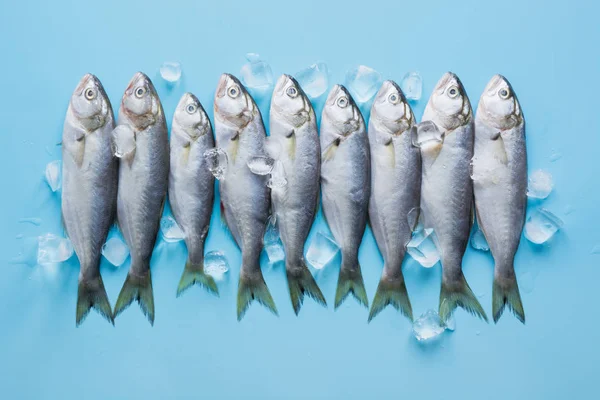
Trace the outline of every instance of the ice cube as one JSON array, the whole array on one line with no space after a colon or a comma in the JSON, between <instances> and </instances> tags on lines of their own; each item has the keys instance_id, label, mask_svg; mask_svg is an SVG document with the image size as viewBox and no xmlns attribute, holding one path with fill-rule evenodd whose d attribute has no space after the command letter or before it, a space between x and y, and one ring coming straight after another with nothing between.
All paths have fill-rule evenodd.
<instances>
[{"instance_id":1,"label":"ice cube","mask_svg":"<svg viewBox=\"0 0 600 400\"><path fill-rule=\"evenodd\" d=\"M450 331L454 331L456 328L456 323L453 315L450 315L445 324L445 329Z\"/></svg>"},{"instance_id":2,"label":"ice cube","mask_svg":"<svg viewBox=\"0 0 600 400\"><path fill-rule=\"evenodd\" d=\"M242 82L247 88L265 92L273 86L273 74L270 65L260 58L259 54L253 53L248 53L246 56L248 63L244 64L241 69L240 76Z\"/></svg>"},{"instance_id":3,"label":"ice cube","mask_svg":"<svg viewBox=\"0 0 600 400\"><path fill-rule=\"evenodd\" d=\"M113 147L115 156L119 158L126 158L131 155L132 155L136 147L135 138L135 132L129 125L121 124L116 127L112 132L113 142Z\"/></svg>"},{"instance_id":4,"label":"ice cube","mask_svg":"<svg viewBox=\"0 0 600 400\"><path fill-rule=\"evenodd\" d=\"M117 237L113 237L108 239L102 248L102 254L106 260L116 267L121 266L126 260L130 253L128 247L122 240Z\"/></svg>"},{"instance_id":5,"label":"ice cube","mask_svg":"<svg viewBox=\"0 0 600 400\"><path fill-rule=\"evenodd\" d=\"M552 176L549 172L542 170L534 170L529 177L528 186L527 196L531 198L544 199L549 196L553 188L553 183Z\"/></svg>"},{"instance_id":6,"label":"ice cube","mask_svg":"<svg viewBox=\"0 0 600 400\"><path fill-rule=\"evenodd\" d=\"M418 72L408 72L403 78L400 85L403 92L407 100L413 101L417 101L421 99L422 93L422 78Z\"/></svg>"},{"instance_id":7,"label":"ice cube","mask_svg":"<svg viewBox=\"0 0 600 400\"><path fill-rule=\"evenodd\" d=\"M207 162L208 168L215 178L220 180L224 179L227 170L228 160L227 153L220 148L213 148L205 151L204 156Z\"/></svg>"},{"instance_id":8,"label":"ice cube","mask_svg":"<svg viewBox=\"0 0 600 400\"><path fill-rule=\"evenodd\" d=\"M427 228L429 229L420 229L414 232L411 239L407 245L407 251L409 255L425 268L431 268L440 260L440 256L434 241L433 238L433 229Z\"/></svg>"},{"instance_id":9,"label":"ice cube","mask_svg":"<svg viewBox=\"0 0 600 400\"><path fill-rule=\"evenodd\" d=\"M253 156L248 159L247 164L250 169L254 174L261 175L266 175L272 172L274 166L275 160L269 157L261 156Z\"/></svg>"},{"instance_id":10,"label":"ice cube","mask_svg":"<svg viewBox=\"0 0 600 400\"><path fill-rule=\"evenodd\" d=\"M276 161L274 166L270 174L270 177L267 183L267 186L272 189L277 189L285 187L287 184L287 180L285 176L285 173L283 165L280 161Z\"/></svg>"},{"instance_id":11,"label":"ice cube","mask_svg":"<svg viewBox=\"0 0 600 400\"><path fill-rule=\"evenodd\" d=\"M210 251L205 254L204 259L204 272L212 277L216 280L220 281L224 279L225 275L229 270L229 265L227 259L221 251Z\"/></svg>"},{"instance_id":12,"label":"ice cube","mask_svg":"<svg viewBox=\"0 0 600 400\"><path fill-rule=\"evenodd\" d=\"M58 191L61 187L62 181L61 168L62 164L60 160L55 160L49 163L48 163L46 167L45 172L46 181L53 192Z\"/></svg>"},{"instance_id":13,"label":"ice cube","mask_svg":"<svg viewBox=\"0 0 600 400\"><path fill-rule=\"evenodd\" d=\"M18 222L21 223L28 223L36 226L40 226L42 222L41 218L31 217L28 217L24 218L20 218Z\"/></svg>"},{"instance_id":14,"label":"ice cube","mask_svg":"<svg viewBox=\"0 0 600 400\"><path fill-rule=\"evenodd\" d=\"M162 78L166 81L170 83L175 83L179 81L182 74L182 70L180 62L166 61L168 62L164 62L160 68L160 74Z\"/></svg>"},{"instance_id":15,"label":"ice cube","mask_svg":"<svg viewBox=\"0 0 600 400\"><path fill-rule=\"evenodd\" d=\"M333 239L327 235L321 232L317 232L313 239L312 239L306 254L306 258L309 264L315 269L320 270L332 261L339 251L339 247Z\"/></svg>"},{"instance_id":16,"label":"ice cube","mask_svg":"<svg viewBox=\"0 0 600 400\"><path fill-rule=\"evenodd\" d=\"M446 327L440 318L437 312L432 309L428 310L413 322L413 326L412 330L415 337L418 341L426 341L437 337L445 331Z\"/></svg>"},{"instance_id":17,"label":"ice cube","mask_svg":"<svg viewBox=\"0 0 600 400\"><path fill-rule=\"evenodd\" d=\"M353 68L347 72L345 80L345 85L351 93L355 101L359 103L364 103L370 100L375 95L382 83L382 75L372 68L362 65Z\"/></svg>"},{"instance_id":18,"label":"ice cube","mask_svg":"<svg viewBox=\"0 0 600 400\"><path fill-rule=\"evenodd\" d=\"M479 228L480 227L475 227L474 232L471 238L470 243L473 248L477 250L483 251L485 252L490 250L489 246L483 233Z\"/></svg>"},{"instance_id":19,"label":"ice cube","mask_svg":"<svg viewBox=\"0 0 600 400\"><path fill-rule=\"evenodd\" d=\"M165 216L161 218L160 225L161 233L164 241L169 243L176 242L183 240L185 236L183 232L173 217L169 216Z\"/></svg>"},{"instance_id":20,"label":"ice cube","mask_svg":"<svg viewBox=\"0 0 600 400\"><path fill-rule=\"evenodd\" d=\"M534 244L542 244L548 241L556 232L562 228L563 222L555 215L549 211L541 207L540 209L534 210L528 217L525 224L525 237Z\"/></svg>"},{"instance_id":21,"label":"ice cube","mask_svg":"<svg viewBox=\"0 0 600 400\"><path fill-rule=\"evenodd\" d=\"M329 77L327 65L325 63L319 62L308 67L295 74L294 76L304 91L309 97L314 99L319 97L327 91L329 84Z\"/></svg>"},{"instance_id":22,"label":"ice cube","mask_svg":"<svg viewBox=\"0 0 600 400\"><path fill-rule=\"evenodd\" d=\"M269 244L274 243L279 240L280 237L277 225L276 224L276 218L275 214L272 214L269 218L267 222L267 225L265 231L264 238L264 242L265 244Z\"/></svg>"},{"instance_id":23,"label":"ice cube","mask_svg":"<svg viewBox=\"0 0 600 400\"><path fill-rule=\"evenodd\" d=\"M437 125L432 121L424 121L416 125L416 135L412 136L413 145L417 147L422 147L426 145L442 143L444 138L443 134L439 129Z\"/></svg>"},{"instance_id":24,"label":"ice cube","mask_svg":"<svg viewBox=\"0 0 600 400\"><path fill-rule=\"evenodd\" d=\"M38 244L37 261L39 265L60 263L66 261L72 256L74 251L71 243L68 239L49 233L48 234L42 235L38 237Z\"/></svg>"},{"instance_id":25,"label":"ice cube","mask_svg":"<svg viewBox=\"0 0 600 400\"><path fill-rule=\"evenodd\" d=\"M265 244L265 250L267 254L269 262L272 265L284 260L285 254L282 244L280 240Z\"/></svg>"}]
</instances>

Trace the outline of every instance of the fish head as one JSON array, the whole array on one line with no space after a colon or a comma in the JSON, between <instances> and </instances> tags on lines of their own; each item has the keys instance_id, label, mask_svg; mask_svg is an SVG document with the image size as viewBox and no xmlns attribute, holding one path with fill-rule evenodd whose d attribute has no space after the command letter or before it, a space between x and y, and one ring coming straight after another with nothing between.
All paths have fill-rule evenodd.
<instances>
[{"instance_id":1,"label":"fish head","mask_svg":"<svg viewBox=\"0 0 600 400\"><path fill-rule=\"evenodd\" d=\"M469 99L463 86L458 76L451 72L446 72L438 82L429 100L428 107L431 107L438 117L438 122L446 130L452 130L471 121L472 117L472 111Z\"/></svg>"},{"instance_id":2,"label":"fish head","mask_svg":"<svg viewBox=\"0 0 600 400\"><path fill-rule=\"evenodd\" d=\"M173 119L174 124L176 124L193 140L208 133L211 129L210 121L205 111L197 97L191 93L185 93L181 98L176 108Z\"/></svg>"},{"instance_id":3,"label":"fish head","mask_svg":"<svg viewBox=\"0 0 600 400\"><path fill-rule=\"evenodd\" d=\"M137 72L131 80L123 96L121 106L122 110L127 116L135 129L142 130L155 123L162 114L162 107L156 90L152 82L148 76L141 72Z\"/></svg>"},{"instance_id":4,"label":"fish head","mask_svg":"<svg viewBox=\"0 0 600 400\"><path fill-rule=\"evenodd\" d=\"M73 115L87 131L93 131L105 125L108 117L112 115L112 109L108 98L102 84L97 77L92 74L86 74L80 81L72 95L70 101L70 107Z\"/></svg>"},{"instance_id":5,"label":"fish head","mask_svg":"<svg viewBox=\"0 0 600 400\"><path fill-rule=\"evenodd\" d=\"M394 81L386 80L382 85L377 94L373 103L371 111L371 118L379 124L384 126L390 135L399 135L408 130L414 123L414 115L410 106L399 86Z\"/></svg>"},{"instance_id":6,"label":"fish head","mask_svg":"<svg viewBox=\"0 0 600 400\"><path fill-rule=\"evenodd\" d=\"M521 123L523 119L521 108L518 100L510 84L506 78L501 75L496 74L488 83L480 99L479 105L480 115L488 122L497 129L504 130L510 129Z\"/></svg>"},{"instance_id":7,"label":"fish head","mask_svg":"<svg viewBox=\"0 0 600 400\"><path fill-rule=\"evenodd\" d=\"M296 128L300 127L312 118L314 120L314 113L310 101L296 80L291 76L284 74L278 79L273 92L271 103L271 112L284 120L289 124Z\"/></svg>"},{"instance_id":8,"label":"fish head","mask_svg":"<svg viewBox=\"0 0 600 400\"><path fill-rule=\"evenodd\" d=\"M329 120L332 125L336 127L339 134L343 136L347 136L357 131L364 122L361 114L354 100L346 88L341 85L335 85L331 90L327 98L324 108L323 113Z\"/></svg>"},{"instance_id":9,"label":"fish head","mask_svg":"<svg viewBox=\"0 0 600 400\"><path fill-rule=\"evenodd\" d=\"M253 99L240 81L234 75L223 73L220 78L215 95L214 102L214 110L215 118L224 123L238 129L242 129L252 121L258 109Z\"/></svg>"}]
</instances>

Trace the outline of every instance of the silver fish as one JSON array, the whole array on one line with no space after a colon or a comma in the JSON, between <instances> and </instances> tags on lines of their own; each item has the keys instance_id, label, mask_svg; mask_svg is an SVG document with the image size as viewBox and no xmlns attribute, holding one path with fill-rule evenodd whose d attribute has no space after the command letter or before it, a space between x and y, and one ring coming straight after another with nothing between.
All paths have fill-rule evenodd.
<instances>
[{"instance_id":1,"label":"silver fish","mask_svg":"<svg viewBox=\"0 0 600 400\"><path fill-rule=\"evenodd\" d=\"M473 174L476 212L479 225L488 242L495 261L495 268L493 290L493 318L496 323L500 317L506 305L523 324L526 320L514 270L514 257L518 248L525 219L527 183L527 160L525 134L525 122L519 102L509 82L502 75L495 75L489 82L480 98L475 123L475 146L473 164Z\"/></svg>"},{"instance_id":2,"label":"silver fish","mask_svg":"<svg viewBox=\"0 0 600 400\"><path fill-rule=\"evenodd\" d=\"M186 289L196 283L203 286L211 292L218 295L218 289L214 280L211 276L204 273L204 243L208 233L213 204L214 186L214 177L208 168L204 153L214 147L213 133L210 121L198 99L192 93L184 93L174 113L171 131L170 148L169 199L174 218L184 233L188 256L183 274L180 281L177 292L178 296Z\"/></svg>"},{"instance_id":3,"label":"silver fish","mask_svg":"<svg viewBox=\"0 0 600 400\"><path fill-rule=\"evenodd\" d=\"M366 227L370 192L370 164L369 143L363 118L357 106L345 87L336 84L330 92L323 110L320 131L321 159L322 198L324 215L336 241L341 247L342 258L334 307L338 307L351 292L363 306L368 307L368 302L358 258L358 251Z\"/></svg>"},{"instance_id":4,"label":"silver fish","mask_svg":"<svg viewBox=\"0 0 600 400\"><path fill-rule=\"evenodd\" d=\"M421 160L419 148L413 145L412 131L416 120L404 95L398 85L392 81L385 81L377 94L372 106L368 129L371 158L371 194L369 204L369 219L379 248L384 258L384 269L374 298L369 317L369 321L383 309L390 304L411 320L413 319L412 309L401 268L406 252L406 245L410 240L414 226L409 226L408 215L411 210L418 209L420 202L421 178Z\"/></svg>"},{"instance_id":5,"label":"silver fish","mask_svg":"<svg viewBox=\"0 0 600 400\"><path fill-rule=\"evenodd\" d=\"M473 155L474 137L474 126L471 105L461 82L455 74L448 72L438 82L427 104L422 120L434 122L443 133L443 142L434 144L427 143L421 147L423 170L421 204L424 228L433 228L436 233L443 271L440 297L439 312L441 319L446 321L458 306L487 321L486 314L468 284L462 271L462 259L468 243L470 230L472 225L473 187L470 175L470 163Z\"/></svg>"},{"instance_id":6,"label":"silver fish","mask_svg":"<svg viewBox=\"0 0 600 400\"><path fill-rule=\"evenodd\" d=\"M112 152L111 134L114 128L114 117L110 102L101 83L94 75L86 74L81 80L72 95L67 112L63 130L62 171L63 188L61 209L65 227L81 265L79 277L76 317L76 325L81 324L91 308L95 308L101 315L114 324L112 312L99 269L102 248L115 215L117 187L117 161Z\"/></svg>"},{"instance_id":7,"label":"silver fish","mask_svg":"<svg viewBox=\"0 0 600 400\"><path fill-rule=\"evenodd\" d=\"M227 225L242 252L242 262L237 299L237 319L242 319L252 300L256 300L277 315L277 309L263 277L260 265L260 256L263 246L263 239L270 210L270 194L267 185L267 177L254 174L247 165L249 158L257 156L266 156L265 145L265 131L260 111L253 99L237 78L229 74L223 74L220 79L214 99L215 133L217 146L227 154L228 163L224 177L219 183L222 211Z\"/></svg>"},{"instance_id":8,"label":"silver fish","mask_svg":"<svg viewBox=\"0 0 600 400\"><path fill-rule=\"evenodd\" d=\"M163 110L160 100L152 82L145 74L138 71L131 80L122 98L118 121L118 125L128 125L135 133L135 152L119 162L119 180L117 202L117 215L119 226L131 253L131 265L127 278L119 295L114 312L115 317L127 308L134 300L138 301L142 310L152 325L154 321L154 302L151 279L150 262L158 231L167 191L169 168L169 148L167 127Z\"/></svg>"},{"instance_id":9,"label":"silver fish","mask_svg":"<svg viewBox=\"0 0 600 400\"><path fill-rule=\"evenodd\" d=\"M269 140L278 142L282 150L278 161L282 164L287 182L285 186L272 188L271 195L274 212L286 255L286 271L292 305L297 315L299 311L305 294L326 307L326 300L306 265L304 257L304 245L314 220L318 203L320 170L320 148L315 113L309 100L296 80L288 75L282 75L275 86L270 109L270 135Z\"/></svg>"}]
</instances>

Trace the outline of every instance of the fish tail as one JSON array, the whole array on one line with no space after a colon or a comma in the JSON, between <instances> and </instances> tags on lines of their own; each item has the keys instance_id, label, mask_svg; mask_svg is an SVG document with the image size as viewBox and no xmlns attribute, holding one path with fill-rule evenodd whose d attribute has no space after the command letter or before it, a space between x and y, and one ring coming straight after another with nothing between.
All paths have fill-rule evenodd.
<instances>
[{"instance_id":1,"label":"fish tail","mask_svg":"<svg viewBox=\"0 0 600 400\"><path fill-rule=\"evenodd\" d=\"M298 315L304 299L305 294L313 299L318 303L325 307L327 306L326 301L320 289L316 283L304 260L302 260L296 265L286 267L286 272L290 295L295 314Z\"/></svg>"},{"instance_id":2,"label":"fish tail","mask_svg":"<svg viewBox=\"0 0 600 400\"><path fill-rule=\"evenodd\" d=\"M188 258L177 289L177 298L187 289L196 284L198 284L217 296L219 296L219 293L217 285L213 277L205 273L203 263L192 263Z\"/></svg>"},{"instance_id":3,"label":"fish tail","mask_svg":"<svg viewBox=\"0 0 600 400\"><path fill-rule=\"evenodd\" d=\"M368 308L368 301L360 266L357 260L350 265L344 262L344 258L342 256L342 264L339 275L335 298L334 309L336 309L342 304L349 294L352 294L359 303Z\"/></svg>"},{"instance_id":4,"label":"fish tail","mask_svg":"<svg viewBox=\"0 0 600 400\"><path fill-rule=\"evenodd\" d=\"M384 273L378 285L368 318L369 323L375 316L389 305L391 305L402 314L412 321L413 317L412 308L403 276L400 272L400 276L389 276Z\"/></svg>"},{"instance_id":5,"label":"fish tail","mask_svg":"<svg viewBox=\"0 0 600 400\"><path fill-rule=\"evenodd\" d=\"M486 314L481 305L472 291L467 282L461 270L459 278L457 279L442 279L439 308L439 314L442 321L446 322L456 308L460 307L472 314L482 319L487 322L488 320Z\"/></svg>"},{"instance_id":6,"label":"fish tail","mask_svg":"<svg viewBox=\"0 0 600 400\"><path fill-rule=\"evenodd\" d=\"M278 317L278 312L273 299L265 282L261 271L258 269L257 271L251 274L247 274L241 273L238 286L237 303L237 318L239 322L242 319L249 307L251 302L255 300L270 310L274 314Z\"/></svg>"},{"instance_id":7,"label":"fish tail","mask_svg":"<svg viewBox=\"0 0 600 400\"><path fill-rule=\"evenodd\" d=\"M507 306L521 323L525 324L525 316L517 281L514 273L508 278L494 277L492 296L492 308L494 321L496 324L503 312L505 307Z\"/></svg>"},{"instance_id":8,"label":"fish tail","mask_svg":"<svg viewBox=\"0 0 600 400\"><path fill-rule=\"evenodd\" d=\"M134 301L138 302L142 311L149 321L152 326L154 322L154 303L151 276L150 270L148 269L147 273L142 276L135 275L130 272L128 274L125 282L119 294L113 314L115 318L129 306Z\"/></svg>"},{"instance_id":9,"label":"fish tail","mask_svg":"<svg viewBox=\"0 0 600 400\"><path fill-rule=\"evenodd\" d=\"M106 291L103 282L102 277L99 275L92 279L79 279L76 315L76 325L79 326L84 320L92 308L96 309L98 313L114 325L114 320L112 312L112 308L108 299Z\"/></svg>"}]
</instances>

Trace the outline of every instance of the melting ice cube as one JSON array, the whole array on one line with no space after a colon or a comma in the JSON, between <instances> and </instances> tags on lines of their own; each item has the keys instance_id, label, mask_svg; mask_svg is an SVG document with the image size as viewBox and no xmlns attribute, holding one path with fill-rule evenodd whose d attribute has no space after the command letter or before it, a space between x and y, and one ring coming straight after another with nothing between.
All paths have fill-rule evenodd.
<instances>
[{"instance_id":1,"label":"melting ice cube","mask_svg":"<svg viewBox=\"0 0 600 400\"><path fill-rule=\"evenodd\" d=\"M55 160L49 163L48 163L46 167L45 172L46 181L53 192L58 191L61 187L62 179L61 172L61 168L62 164L60 160Z\"/></svg>"},{"instance_id":2,"label":"melting ice cube","mask_svg":"<svg viewBox=\"0 0 600 400\"><path fill-rule=\"evenodd\" d=\"M108 239L102 248L102 256L113 265L117 267L122 265L126 260L130 253L128 247L122 240L117 237L113 237Z\"/></svg>"},{"instance_id":3,"label":"melting ice cube","mask_svg":"<svg viewBox=\"0 0 600 400\"><path fill-rule=\"evenodd\" d=\"M113 139L114 153L116 157L121 158L125 158L132 154L136 147L135 138L135 133L132 128L128 125L121 124L117 126L112 133Z\"/></svg>"},{"instance_id":4,"label":"melting ice cube","mask_svg":"<svg viewBox=\"0 0 600 400\"><path fill-rule=\"evenodd\" d=\"M229 270L229 265L227 259L221 251L211 251L206 253L204 257L204 272L212 277L216 280L220 281L224 279L225 275Z\"/></svg>"},{"instance_id":5,"label":"melting ice cube","mask_svg":"<svg viewBox=\"0 0 600 400\"><path fill-rule=\"evenodd\" d=\"M414 232L410 241L407 245L407 251L411 257L421 264L424 268L431 268L440 260L440 256L436 246L433 240L433 229L428 228L426 229L420 229Z\"/></svg>"},{"instance_id":6,"label":"melting ice cube","mask_svg":"<svg viewBox=\"0 0 600 400\"><path fill-rule=\"evenodd\" d=\"M295 74L295 78L298 82L306 94L311 98L318 98L326 92L329 85L329 77L327 65L325 63L319 62L310 66Z\"/></svg>"},{"instance_id":7,"label":"melting ice cube","mask_svg":"<svg viewBox=\"0 0 600 400\"><path fill-rule=\"evenodd\" d=\"M183 232L173 217L169 216L165 216L161 218L160 225L161 233L164 241L169 243L176 242L183 240L185 236Z\"/></svg>"},{"instance_id":8,"label":"melting ice cube","mask_svg":"<svg viewBox=\"0 0 600 400\"><path fill-rule=\"evenodd\" d=\"M555 215L546 209L540 208L540 209L533 211L528 217L525 224L525 237L534 244L542 244L548 241L556 232L562 228L563 222Z\"/></svg>"},{"instance_id":9,"label":"melting ice cube","mask_svg":"<svg viewBox=\"0 0 600 400\"><path fill-rule=\"evenodd\" d=\"M382 75L372 68L363 65L353 68L346 73L345 84L355 100L360 103L364 103L370 100L376 93L382 83Z\"/></svg>"},{"instance_id":10,"label":"melting ice cube","mask_svg":"<svg viewBox=\"0 0 600 400\"><path fill-rule=\"evenodd\" d=\"M489 246L483 233L479 228L480 227L476 227L470 241L470 243L473 248L477 250L484 251L490 251Z\"/></svg>"},{"instance_id":11,"label":"melting ice cube","mask_svg":"<svg viewBox=\"0 0 600 400\"><path fill-rule=\"evenodd\" d=\"M267 186L272 189L277 189L285 187L287 184L287 180L285 176L285 172L283 166L283 165L280 161L276 161L274 166L270 174L270 177L267 183Z\"/></svg>"},{"instance_id":12,"label":"melting ice cube","mask_svg":"<svg viewBox=\"0 0 600 400\"><path fill-rule=\"evenodd\" d=\"M271 265L275 264L280 261L284 260L285 254L276 224L276 220L273 214L269 219L266 230L265 229L264 242L265 250L267 254L269 261Z\"/></svg>"},{"instance_id":13,"label":"melting ice cube","mask_svg":"<svg viewBox=\"0 0 600 400\"><path fill-rule=\"evenodd\" d=\"M255 53L249 53L245 56L249 63L244 64L241 69L240 76L242 82L247 88L261 91L267 91L273 84L273 76L271 68L269 64L262 60L261 60L259 55Z\"/></svg>"},{"instance_id":14,"label":"melting ice cube","mask_svg":"<svg viewBox=\"0 0 600 400\"><path fill-rule=\"evenodd\" d=\"M160 68L160 74L162 78L166 81L170 83L175 83L180 80L182 74L182 70L180 62L166 61L168 62L164 62Z\"/></svg>"},{"instance_id":15,"label":"melting ice cube","mask_svg":"<svg viewBox=\"0 0 600 400\"><path fill-rule=\"evenodd\" d=\"M426 341L437 337L445 331L446 327L440 318L437 312L432 309L428 310L413 322L413 333L415 337L418 341Z\"/></svg>"},{"instance_id":16,"label":"melting ice cube","mask_svg":"<svg viewBox=\"0 0 600 400\"><path fill-rule=\"evenodd\" d=\"M255 156L248 159L247 164L250 169L254 174L261 175L266 175L272 172L274 166L275 160L269 157L261 156Z\"/></svg>"},{"instance_id":17,"label":"melting ice cube","mask_svg":"<svg viewBox=\"0 0 600 400\"><path fill-rule=\"evenodd\" d=\"M49 233L38 237L38 244L37 261L39 265L60 263L69 259L72 255L74 251L71 243L68 239Z\"/></svg>"},{"instance_id":18,"label":"melting ice cube","mask_svg":"<svg viewBox=\"0 0 600 400\"><path fill-rule=\"evenodd\" d=\"M222 180L226 174L228 162L228 158L226 152L219 148L213 148L205 151L204 156L207 162L208 167L210 171L216 179Z\"/></svg>"},{"instance_id":19,"label":"melting ice cube","mask_svg":"<svg viewBox=\"0 0 600 400\"><path fill-rule=\"evenodd\" d=\"M528 187L527 196L531 198L545 199L550 194L553 189L553 183L552 176L549 172L542 170L536 170L531 173L528 182Z\"/></svg>"},{"instance_id":20,"label":"melting ice cube","mask_svg":"<svg viewBox=\"0 0 600 400\"><path fill-rule=\"evenodd\" d=\"M339 247L332 238L321 232L317 232L313 239L312 239L306 254L306 258L309 264L315 269L320 270L332 261L339 251Z\"/></svg>"},{"instance_id":21,"label":"melting ice cube","mask_svg":"<svg viewBox=\"0 0 600 400\"><path fill-rule=\"evenodd\" d=\"M454 331L456 328L456 323L453 315L450 315L445 324L445 329L450 331Z\"/></svg>"},{"instance_id":22,"label":"melting ice cube","mask_svg":"<svg viewBox=\"0 0 600 400\"><path fill-rule=\"evenodd\" d=\"M421 99L422 93L422 78L418 72L408 72L403 78L400 85L402 90L404 94L407 99L413 101L417 101Z\"/></svg>"},{"instance_id":23,"label":"melting ice cube","mask_svg":"<svg viewBox=\"0 0 600 400\"><path fill-rule=\"evenodd\" d=\"M422 147L426 145L433 144L438 144L443 142L443 133L439 129L437 125L432 121L424 121L416 125L416 135L413 134L412 139L413 145L417 147Z\"/></svg>"}]
</instances>

